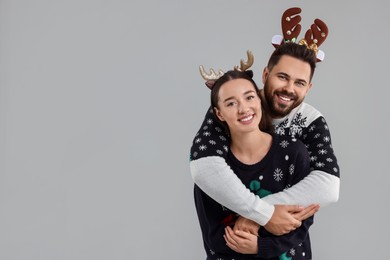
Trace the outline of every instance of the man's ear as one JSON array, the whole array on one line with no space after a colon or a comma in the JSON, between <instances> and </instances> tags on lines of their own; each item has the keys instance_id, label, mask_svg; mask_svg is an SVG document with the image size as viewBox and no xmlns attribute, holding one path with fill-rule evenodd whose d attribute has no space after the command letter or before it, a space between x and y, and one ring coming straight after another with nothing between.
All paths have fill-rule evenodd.
<instances>
[{"instance_id":1,"label":"man's ear","mask_svg":"<svg viewBox=\"0 0 390 260\"><path fill-rule=\"evenodd\" d=\"M263 85L268 77L269 73L269 72L267 67L265 67L263 71L262 78L262 79Z\"/></svg>"},{"instance_id":2,"label":"man's ear","mask_svg":"<svg viewBox=\"0 0 390 260\"><path fill-rule=\"evenodd\" d=\"M218 109L219 108L214 107L213 110L214 108L214 112L216 116L217 116L219 120L224 121L225 121L224 117L222 115Z\"/></svg>"},{"instance_id":3,"label":"man's ear","mask_svg":"<svg viewBox=\"0 0 390 260\"><path fill-rule=\"evenodd\" d=\"M305 95L309 92L312 87L312 82L310 82L307 90Z\"/></svg>"}]
</instances>

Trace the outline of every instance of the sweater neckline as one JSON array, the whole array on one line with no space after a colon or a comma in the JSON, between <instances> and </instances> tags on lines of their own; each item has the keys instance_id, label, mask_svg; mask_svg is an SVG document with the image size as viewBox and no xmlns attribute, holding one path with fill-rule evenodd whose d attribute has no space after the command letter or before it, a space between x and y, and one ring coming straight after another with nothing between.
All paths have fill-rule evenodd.
<instances>
[{"instance_id":1,"label":"sweater neckline","mask_svg":"<svg viewBox=\"0 0 390 260\"><path fill-rule=\"evenodd\" d=\"M228 160L233 164L238 167L240 168L247 169L256 168L262 166L263 164L267 164L267 160L268 161L272 158L272 154L274 154L274 150L276 149L277 144L278 136L273 134L272 137L272 141L271 146L269 150L261 160L253 164L246 164L237 159L237 157L232 153L230 149L227 155Z\"/></svg>"}]
</instances>

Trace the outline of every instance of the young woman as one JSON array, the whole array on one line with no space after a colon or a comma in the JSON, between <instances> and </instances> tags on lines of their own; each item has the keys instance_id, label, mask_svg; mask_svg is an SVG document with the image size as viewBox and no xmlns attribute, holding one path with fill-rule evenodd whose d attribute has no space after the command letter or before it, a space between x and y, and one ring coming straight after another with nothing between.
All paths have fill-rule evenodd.
<instances>
[{"instance_id":1,"label":"young woman","mask_svg":"<svg viewBox=\"0 0 390 260\"><path fill-rule=\"evenodd\" d=\"M250 191L261 197L287 189L298 182L309 174L309 156L306 148L301 141L285 136L273 135L270 130L272 126L263 111L259 95L259 90L252 78L253 71L237 68L224 74L217 79L207 84L211 90L211 103L216 120L220 121L225 128L219 131L226 131L230 140L230 148L226 159L228 164ZM254 234L245 231L233 232L234 223L239 216L227 208L215 201L195 185L194 189L195 203L200 224L205 248L208 260L247 259L311 259L311 249L308 231L313 221L313 217L304 220L301 226L283 236L275 236L261 228Z\"/></svg>"}]
</instances>

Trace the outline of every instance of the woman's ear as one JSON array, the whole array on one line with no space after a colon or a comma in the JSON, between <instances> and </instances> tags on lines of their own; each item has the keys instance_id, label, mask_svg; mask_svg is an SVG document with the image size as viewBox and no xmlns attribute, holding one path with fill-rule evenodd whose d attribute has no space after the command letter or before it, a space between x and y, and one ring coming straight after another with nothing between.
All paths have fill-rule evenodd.
<instances>
[{"instance_id":1,"label":"woman's ear","mask_svg":"<svg viewBox=\"0 0 390 260\"><path fill-rule=\"evenodd\" d=\"M224 121L225 121L224 117L223 117L218 108L214 107L213 110L214 108L214 112L216 116L217 116L219 120Z\"/></svg>"}]
</instances>

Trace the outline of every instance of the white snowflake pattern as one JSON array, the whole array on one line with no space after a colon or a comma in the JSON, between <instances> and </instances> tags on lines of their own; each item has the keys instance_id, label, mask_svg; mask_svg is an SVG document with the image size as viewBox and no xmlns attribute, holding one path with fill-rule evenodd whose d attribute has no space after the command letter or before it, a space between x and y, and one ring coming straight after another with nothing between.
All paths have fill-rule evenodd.
<instances>
[{"instance_id":1,"label":"white snowflake pattern","mask_svg":"<svg viewBox=\"0 0 390 260\"><path fill-rule=\"evenodd\" d=\"M219 127L215 127L215 130L218 132L222 132L222 129Z\"/></svg>"},{"instance_id":2,"label":"white snowflake pattern","mask_svg":"<svg viewBox=\"0 0 390 260\"><path fill-rule=\"evenodd\" d=\"M321 168L325 166L326 165L322 162L318 162L314 165L316 165L316 167Z\"/></svg>"},{"instance_id":3,"label":"white snowflake pattern","mask_svg":"<svg viewBox=\"0 0 390 260\"><path fill-rule=\"evenodd\" d=\"M205 145L200 145L199 148L199 150L203 151L207 149L207 146Z\"/></svg>"},{"instance_id":4,"label":"white snowflake pattern","mask_svg":"<svg viewBox=\"0 0 390 260\"><path fill-rule=\"evenodd\" d=\"M227 153L228 150L228 146L224 145L223 148Z\"/></svg>"},{"instance_id":5,"label":"white snowflake pattern","mask_svg":"<svg viewBox=\"0 0 390 260\"><path fill-rule=\"evenodd\" d=\"M326 136L323 138L324 142L330 142L330 137L328 136Z\"/></svg>"},{"instance_id":6,"label":"white snowflake pattern","mask_svg":"<svg viewBox=\"0 0 390 260\"><path fill-rule=\"evenodd\" d=\"M318 153L322 155L327 154L327 150L323 149L319 150Z\"/></svg>"},{"instance_id":7,"label":"white snowflake pattern","mask_svg":"<svg viewBox=\"0 0 390 260\"><path fill-rule=\"evenodd\" d=\"M209 125L213 124L213 119L208 119L207 122L207 124L211 124Z\"/></svg>"},{"instance_id":8,"label":"white snowflake pattern","mask_svg":"<svg viewBox=\"0 0 390 260\"><path fill-rule=\"evenodd\" d=\"M293 137L297 136L295 135L301 136L302 134L302 127L298 125L292 125L290 128L290 135Z\"/></svg>"},{"instance_id":9,"label":"white snowflake pattern","mask_svg":"<svg viewBox=\"0 0 390 260\"><path fill-rule=\"evenodd\" d=\"M326 161L331 163L332 161L333 163L333 159L331 158L327 158Z\"/></svg>"},{"instance_id":10,"label":"white snowflake pattern","mask_svg":"<svg viewBox=\"0 0 390 260\"><path fill-rule=\"evenodd\" d=\"M282 180L283 176L283 173L281 169L277 168L277 170L276 168L273 175L274 179L274 180L278 182Z\"/></svg>"},{"instance_id":11,"label":"white snowflake pattern","mask_svg":"<svg viewBox=\"0 0 390 260\"><path fill-rule=\"evenodd\" d=\"M320 135L322 134L318 133L314 136L315 139L316 137L316 139L320 137Z\"/></svg>"},{"instance_id":12,"label":"white snowflake pattern","mask_svg":"<svg viewBox=\"0 0 390 260\"><path fill-rule=\"evenodd\" d=\"M198 153L196 152L195 153L194 151L193 156L195 159L198 155Z\"/></svg>"},{"instance_id":13,"label":"white snowflake pattern","mask_svg":"<svg viewBox=\"0 0 390 260\"><path fill-rule=\"evenodd\" d=\"M292 164L289 166L289 171L290 175L293 175L294 174L295 166L296 165Z\"/></svg>"},{"instance_id":14,"label":"white snowflake pattern","mask_svg":"<svg viewBox=\"0 0 390 260\"><path fill-rule=\"evenodd\" d=\"M293 248L289 250L290 254L293 256L295 256L296 251L295 250L294 248Z\"/></svg>"},{"instance_id":15,"label":"white snowflake pattern","mask_svg":"<svg viewBox=\"0 0 390 260\"><path fill-rule=\"evenodd\" d=\"M324 144L322 143L320 143L316 145L318 146L316 147L320 148L324 146Z\"/></svg>"},{"instance_id":16,"label":"white snowflake pattern","mask_svg":"<svg viewBox=\"0 0 390 260\"><path fill-rule=\"evenodd\" d=\"M283 140L280 144L280 145L282 148L286 148L289 144L289 142L285 140Z\"/></svg>"},{"instance_id":17,"label":"white snowflake pattern","mask_svg":"<svg viewBox=\"0 0 390 260\"><path fill-rule=\"evenodd\" d=\"M329 129L327 124L325 124L324 127L324 129L328 130Z\"/></svg>"},{"instance_id":18,"label":"white snowflake pattern","mask_svg":"<svg viewBox=\"0 0 390 260\"><path fill-rule=\"evenodd\" d=\"M275 133L279 135L285 135L285 129L281 127L279 127L275 129Z\"/></svg>"},{"instance_id":19,"label":"white snowflake pattern","mask_svg":"<svg viewBox=\"0 0 390 260\"><path fill-rule=\"evenodd\" d=\"M214 251L210 249L210 254L213 255L216 253Z\"/></svg>"},{"instance_id":20,"label":"white snowflake pattern","mask_svg":"<svg viewBox=\"0 0 390 260\"><path fill-rule=\"evenodd\" d=\"M333 171L337 173L338 171L339 170L335 167L334 166Z\"/></svg>"},{"instance_id":21,"label":"white snowflake pattern","mask_svg":"<svg viewBox=\"0 0 390 260\"><path fill-rule=\"evenodd\" d=\"M310 159L310 161L316 161L317 160L317 156L311 156Z\"/></svg>"},{"instance_id":22,"label":"white snowflake pattern","mask_svg":"<svg viewBox=\"0 0 390 260\"><path fill-rule=\"evenodd\" d=\"M314 125L313 125L309 128L309 132L315 131L313 130L317 127Z\"/></svg>"},{"instance_id":23,"label":"white snowflake pattern","mask_svg":"<svg viewBox=\"0 0 390 260\"><path fill-rule=\"evenodd\" d=\"M208 128L207 124L206 126L205 126L201 129L206 130L208 129Z\"/></svg>"},{"instance_id":24,"label":"white snowflake pattern","mask_svg":"<svg viewBox=\"0 0 390 260\"><path fill-rule=\"evenodd\" d=\"M212 134L210 132L206 131L204 133L203 131L203 136L210 136Z\"/></svg>"},{"instance_id":25,"label":"white snowflake pattern","mask_svg":"<svg viewBox=\"0 0 390 260\"><path fill-rule=\"evenodd\" d=\"M202 139L200 138L196 138L195 141L195 143L200 143Z\"/></svg>"},{"instance_id":26,"label":"white snowflake pattern","mask_svg":"<svg viewBox=\"0 0 390 260\"><path fill-rule=\"evenodd\" d=\"M209 142L211 145L215 145L216 143L217 142L213 140L209 140Z\"/></svg>"},{"instance_id":27,"label":"white snowflake pattern","mask_svg":"<svg viewBox=\"0 0 390 260\"><path fill-rule=\"evenodd\" d=\"M216 150L217 154L222 155L223 155L223 151L219 150Z\"/></svg>"},{"instance_id":28,"label":"white snowflake pattern","mask_svg":"<svg viewBox=\"0 0 390 260\"><path fill-rule=\"evenodd\" d=\"M225 136L221 135L219 137L222 141L226 141L227 140Z\"/></svg>"}]
</instances>

